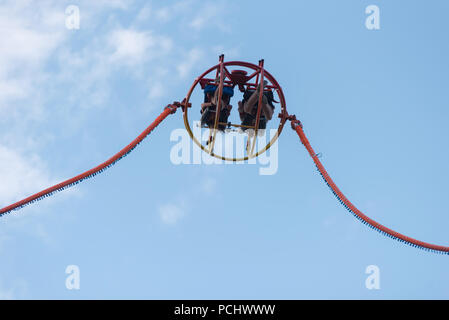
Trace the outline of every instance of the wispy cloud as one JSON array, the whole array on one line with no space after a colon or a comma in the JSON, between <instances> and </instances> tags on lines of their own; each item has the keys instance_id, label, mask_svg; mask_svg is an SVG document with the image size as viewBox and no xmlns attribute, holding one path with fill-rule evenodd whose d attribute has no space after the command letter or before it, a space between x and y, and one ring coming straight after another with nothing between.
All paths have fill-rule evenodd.
<instances>
[{"instance_id":1,"label":"wispy cloud","mask_svg":"<svg viewBox=\"0 0 449 320\"><path fill-rule=\"evenodd\" d=\"M189 16L191 12L194 8L195 1L191 0L181 0L183 1L178 1L168 5L155 8L154 12L154 16L158 21L162 23L167 23L179 19L180 16Z\"/></svg>"},{"instance_id":2,"label":"wispy cloud","mask_svg":"<svg viewBox=\"0 0 449 320\"><path fill-rule=\"evenodd\" d=\"M35 154L33 154L26 156L20 154L16 151L7 147L0 145L0 175L1 179L0 188L0 206L5 206L25 196L38 191L42 188L50 186L54 181L51 180L39 157Z\"/></svg>"},{"instance_id":3,"label":"wispy cloud","mask_svg":"<svg viewBox=\"0 0 449 320\"><path fill-rule=\"evenodd\" d=\"M11 102L20 99L25 99L35 94L35 89L43 79L41 75L36 76L36 72L41 72L44 64L65 37L63 28L56 28L57 23L64 24L64 12L47 5L33 7L28 5L26 1L8 1L0 7L0 37L1 41L0 60L0 108L3 118L9 113L5 113Z\"/></svg>"},{"instance_id":4,"label":"wispy cloud","mask_svg":"<svg viewBox=\"0 0 449 320\"><path fill-rule=\"evenodd\" d=\"M28 286L26 282L22 279L19 279L14 281L14 283L6 288L0 280L0 300L6 300L21 299L26 294L28 290Z\"/></svg>"},{"instance_id":5,"label":"wispy cloud","mask_svg":"<svg viewBox=\"0 0 449 320\"><path fill-rule=\"evenodd\" d=\"M158 207L158 213L161 220L164 224L172 225L176 224L185 217L187 212L193 211L192 209L196 207L198 204L203 202L205 195L209 198L214 195L218 184L216 178L208 176L198 180L197 187L189 190L187 196L184 192L180 194L177 200L166 203Z\"/></svg>"},{"instance_id":6,"label":"wispy cloud","mask_svg":"<svg viewBox=\"0 0 449 320\"><path fill-rule=\"evenodd\" d=\"M193 48L187 53L183 59L183 62L179 63L177 67L177 69L181 78L185 78L190 72L193 67L197 62L201 60L204 55L203 50L202 50L198 48Z\"/></svg>"},{"instance_id":7,"label":"wispy cloud","mask_svg":"<svg viewBox=\"0 0 449 320\"><path fill-rule=\"evenodd\" d=\"M159 207L158 211L162 222L169 225L173 225L177 223L179 220L185 216L185 212L183 206L177 204L171 203L167 204L165 204Z\"/></svg>"},{"instance_id":8,"label":"wispy cloud","mask_svg":"<svg viewBox=\"0 0 449 320\"><path fill-rule=\"evenodd\" d=\"M120 62L127 65L135 65L165 54L173 47L172 40L166 36L156 35L149 31L144 32L130 29L116 29L109 36L109 43L113 49L113 52L110 57L113 62Z\"/></svg>"},{"instance_id":9,"label":"wispy cloud","mask_svg":"<svg viewBox=\"0 0 449 320\"><path fill-rule=\"evenodd\" d=\"M211 194L215 192L217 185L217 181L216 179L211 177L207 177L202 181L201 188L204 194Z\"/></svg>"},{"instance_id":10,"label":"wispy cloud","mask_svg":"<svg viewBox=\"0 0 449 320\"><path fill-rule=\"evenodd\" d=\"M214 26L217 27L223 31L230 31L230 27L226 24L226 20L223 18L226 14L226 4L222 2L215 2L213 3L208 3L203 7L199 9L195 17L191 21L190 25L193 29L200 30L206 27Z\"/></svg>"},{"instance_id":11,"label":"wispy cloud","mask_svg":"<svg viewBox=\"0 0 449 320\"><path fill-rule=\"evenodd\" d=\"M138 24L150 18L160 22L171 19L187 30L189 26L199 33L203 26L222 13L220 9L221 3L215 5L193 0L185 0L165 6L146 5L137 11L133 19L124 27L113 17L117 10L129 10L135 3L127 1L80 1L81 29L84 39L74 45L74 37L81 32L65 29L65 6L57 1L46 1L38 6L30 6L30 2L25 0L8 0L0 5L0 36L2 48L0 57L0 203L6 205L55 182L53 176L46 168L46 159L41 149L50 141L54 142L56 138L55 130L48 130L48 119L58 114L58 126L63 126L66 133L68 127L81 128L79 113L92 107L105 107L115 86L110 80L118 70L129 70L129 76L142 79L144 70L151 70L151 76L142 81L152 102L165 98L176 81L183 81L192 74L193 68L210 52L210 48L191 47L187 44L178 44L175 51L175 35L151 28L151 24ZM105 15L104 6L114 9ZM199 14L203 12L203 20L199 20Z\"/></svg>"},{"instance_id":12,"label":"wispy cloud","mask_svg":"<svg viewBox=\"0 0 449 320\"><path fill-rule=\"evenodd\" d=\"M167 92L166 93L165 87L162 83L158 82L155 82L151 87L149 91L149 98L152 99L163 97Z\"/></svg>"},{"instance_id":13,"label":"wispy cloud","mask_svg":"<svg viewBox=\"0 0 449 320\"><path fill-rule=\"evenodd\" d=\"M153 10L150 4L147 4L141 8L138 13L135 22L137 23L144 22L150 19Z\"/></svg>"}]
</instances>

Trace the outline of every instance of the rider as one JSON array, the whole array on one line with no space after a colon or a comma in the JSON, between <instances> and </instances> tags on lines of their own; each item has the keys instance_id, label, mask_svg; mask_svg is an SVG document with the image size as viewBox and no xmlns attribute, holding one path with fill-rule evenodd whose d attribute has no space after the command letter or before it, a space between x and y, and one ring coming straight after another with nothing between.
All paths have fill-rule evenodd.
<instances>
[{"instance_id":1,"label":"rider","mask_svg":"<svg viewBox=\"0 0 449 320\"><path fill-rule=\"evenodd\" d=\"M215 120L216 109L218 102L219 96L218 98L219 93L218 86L214 84L209 84L205 86L204 91L205 96L204 99L204 103L201 104L201 126L206 125L210 128L214 128ZM230 100L234 93L233 87L227 86L223 86L221 101L220 106L220 114L218 122L223 123L227 123L232 107L230 104ZM216 129L223 131L227 125L222 124L218 124Z\"/></svg>"},{"instance_id":2,"label":"rider","mask_svg":"<svg viewBox=\"0 0 449 320\"><path fill-rule=\"evenodd\" d=\"M243 100L238 102L239 107L238 108L240 116L241 121L243 126L255 126L257 114L259 97L260 90L262 90L268 83L266 80L258 86L256 90L252 90L246 89L243 95ZM273 92L271 90L267 91L264 91L262 97L262 107L259 120L259 129L266 129L266 125L268 121L272 119L275 107L273 104L274 100ZM243 131L249 128L242 127Z\"/></svg>"}]
</instances>

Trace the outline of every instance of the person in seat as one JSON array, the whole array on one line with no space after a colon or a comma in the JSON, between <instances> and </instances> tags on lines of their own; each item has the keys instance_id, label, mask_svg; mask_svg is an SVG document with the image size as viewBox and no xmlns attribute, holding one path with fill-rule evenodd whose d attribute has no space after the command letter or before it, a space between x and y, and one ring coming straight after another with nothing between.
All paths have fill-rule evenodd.
<instances>
[{"instance_id":1,"label":"person in seat","mask_svg":"<svg viewBox=\"0 0 449 320\"><path fill-rule=\"evenodd\" d=\"M218 104L219 96L218 91L218 86L214 84L207 84L204 89L204 103L201 104L201 125L206 126L212 129L214 128L215 120L216 109ZM225 123L227 123L232 107L230 104L230 100L234 93L233 87L227 86L223 86L223 90L221 99L220 108L219 122L223 124L217 124L217 129L223 131L226 127Z\"/></svg>"},{"instance_id":2,"label":"person in seat","mask_svg":"<svg viewBox=\"0 0 449 320\"><path fill-rule=\"evenodd\" d=\"M269 82L265 81L259 85L256 90L251 90L247 88L244 92L243 96L243 100L238 102L238 109L241 121L241 125L246 126L250 126L254 127L256 124L256 120L258 107L259 97L260 90L264 90L264 88ZM266 91L265 89L262 96L262 108L260 114L259 125L259 129L266 129L267 122L272 119L275 107L273 104L274 100L273 92L270 90ZM242 126L242 130L249 129Z\"/></svg>"}]
</instances>

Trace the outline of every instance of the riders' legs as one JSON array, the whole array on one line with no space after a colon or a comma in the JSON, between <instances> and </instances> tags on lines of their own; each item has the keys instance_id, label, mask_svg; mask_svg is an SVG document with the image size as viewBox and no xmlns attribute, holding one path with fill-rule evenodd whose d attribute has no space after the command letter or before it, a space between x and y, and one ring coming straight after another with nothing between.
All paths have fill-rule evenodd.
<instances>
[{"instance_id":1,"label":"riders' legs","mask_svg":"<svg viewBox=\"0 0 449 320\"><path fill-rule=\"evenodd\" d=\"M258 100L258 95L256 90L244 104L244 111L247 113L251 114L254 107L257 104Z\"/></svg>"},{"instance_id":2,"label":"riders' legs","mask_svg":"<svg viewBox=\"0 0 449 320\"><path fill-rule=\"evenodd\" d=\"M244 105L242 101L238 101L238 110L241 122L242 121L244 120Z\"/></svg>"},{"instance_id":3,"label":"riders' legs","mask_svg":"<svg viewBox=\"0 0 449 320\"><path fill-rule=\"evenodd\" d=\"M263 103L262 106L261 114L265 115L267 121L271 120L274 112L273 108L267 103Z\"/></svg>"},{"instance_id":4,"label":"riders' legs","mask_svg":"<svg viewBox=\"0 0 449 320\"><path fill-rule=\"evenodd\" d=\"M264 81L260 83L260 84L247 101L245 105L244 111L248 113L251 113L254 106L258 103L260 90L264 91L263 90L264 88L268 83L265 79ZM263 93L262 95L263 103L268 103L267 98Z\"/></svg>"}]
</instances>

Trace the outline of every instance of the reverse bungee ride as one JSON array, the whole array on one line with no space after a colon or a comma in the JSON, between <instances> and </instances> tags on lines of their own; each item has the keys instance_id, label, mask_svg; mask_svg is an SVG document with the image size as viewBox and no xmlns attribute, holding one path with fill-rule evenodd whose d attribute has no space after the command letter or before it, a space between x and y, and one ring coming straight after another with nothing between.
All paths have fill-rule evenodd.
<instances>
[{"instance_id":1,"label":"reverse bungee ride","mask_svg":"<svg viewBox=\"0 0 449 320\"><path fill-rule=\"evenodd\" d=\"M181 102L176 101L166 106L158 117L136 138L129 144L109 159L95 167L72 178L57 184L1 209L0 216L10 213L79 183L104 171L132 152L151 132L171 114L175 114L178 109L182 110L185 128L196 145L211 156L228 161L244 161L258 156L267 151L280 136L287 121L290 121L291 127L296 133L312 159L319 174L340 203L356 218L368 226L384 235L414 247L436 253L449 254L449 247L432 244L414 239L392 230L373 220L361 212L342 192L330 177L306 136L301 123L295 116L287 111L285 98L281 87L274 77L265 68L263 59L257 64L240 61L224 62L224 55L220 55L218 64L210 68L195 79L185 98ZM244 157L226 156L215 149L215 144L217 133L226 134L232 131L247 135L247 142ZM273 138L263 148L255 149L257 139L264 130L274 125L277 131ZM209 137L208 141L203 141L194 135L190 118L196 119L202 129L209 130ZM242 98L237 103L238 120L233 122L229 120L233 113L232 100L235 96L237 90L241 92ZM193 94L198 87L201 91L202 103L192 103Z\"/></svg>"}]
</instances>

